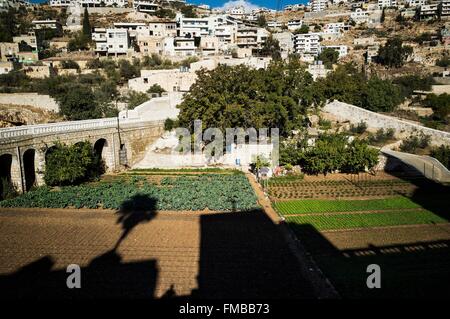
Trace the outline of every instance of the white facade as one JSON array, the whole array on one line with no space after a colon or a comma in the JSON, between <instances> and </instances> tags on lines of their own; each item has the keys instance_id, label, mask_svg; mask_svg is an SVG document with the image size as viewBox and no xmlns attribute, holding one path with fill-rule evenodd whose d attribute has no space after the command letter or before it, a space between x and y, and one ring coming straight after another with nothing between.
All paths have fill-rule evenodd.
<instances>
[{"instance_id":1,"label":"white facade","mask_svg":"<svg viewBox=\"0 0 450 319\"><path fill-rule=\"evenodd\" d=\"M49 0L49 5L55 7L66 7L80 5L84 7L100 7L104 5L105 6L118 7L124 7L128 4L127 0Z\"/></svg>"},{"instance_id":2,"label":"white facade","mask_svg":"<svg viewBox=\"0 0 450 319\"><path fill-rule=\"evenodd\" d=\"M325 65L321 62L323 61L316 61L313 63L308 65L308 71L312 76L314 81L318 79L318 78L322 78L326 77L327 73L331 71L331 70L326 69Z\"/></svg>"},{"instance_id":3,"label":"white facade","mask_svg":"<svg viewBox=\"0 0 450 319\"><path fill-rule=\"evenodd\" d=\"M237 30L237 39L236 44L240 47L247 47L245 48L254 47L261 47L266 41L270 34L266 29L257 27L242 27Z\"/></svg>"},{"instance_id":4,"label":"white facade","mask_svg":"<svg viewBox=\"0 0 450 319\"><path fill-rule=\"evenodd\" d=\"M129 46L129 42L128 31L124 29L114 28L107 29L103 28L95 28L92 34L92 38L96 43L96 52L101 53L117 55L120 54L126 54L128 50Z\"/></svg>"},{"instance_id":5,"label":"white facade","mask_svg":"<svg viewBox=\"0 0 450 319\"><path fill-rule=\"evenodd\" d=\"M295 31L300 28L301 28L303 24L303 20L290 20L289 22L288 20L287 26L289 31Z\"/></svg>"},{"instance_id":6,"label":"white facade","mask_svg":"<svg viewBox=\"0 0 450 319\"><path fill-rule=\"evenodd\" d=\"M313 12L317 12L324 11L327 7L328 0L311 0L310 5L312 13Z\"/></svg>"},{"instance_id":7,"label":"white facade","mask_svg":"<svg viewBox=\"0 0 450 319\"><path fill-rule=\"evenodd\" d=\"M413 8L423 6L421 5L426 5L428 1L429 0L406 0L407 4L408 2L409 7Z\"/></svg>"},{"instance_id":8,"label":"white facade","mask_svg":"<svg viewBox=\"0 0 450 319\"><path fill-rule=\"evenodd\" d=\"M339 54L339 58L341 58L347 55L348 51L348 47L345 45L325 45L320 47L320 51L321 51L327 48L336 50Z\"/></svg>"},{"instance_id":9,"label":"white facade","mask_svg":"<svg viewBox=\"0 0 450 319\"><path fill-rule=\"evenodd\" d=\"M378 0L378 8L383 9L381 8L386 8L397 7L397 1L395 0Z\"/></svg>"},{"instance_id":10,"label":"white facade","mask_svg":"<svg viewBox=\"0 0 450 319\"><path fill-rule=\"evenodd\" d=\"M320 36L317 34L313 33L310 33L306 34L299 34L295 35L294 40L294 49L296 53L317 55L319 53L320 49Z\"/></svg>"},{"instance_id":11,"label":"white facade","mask_svg":"<svg viewBox=\"0 0 450 319\"><path fill-rule=\"evenodd\" d=\"M151 0L133 0L133 7L136 11L148 13L153 13L157 11L160 7L161 6L155 2L157 1Z\"/></svg>"}]
</instances>

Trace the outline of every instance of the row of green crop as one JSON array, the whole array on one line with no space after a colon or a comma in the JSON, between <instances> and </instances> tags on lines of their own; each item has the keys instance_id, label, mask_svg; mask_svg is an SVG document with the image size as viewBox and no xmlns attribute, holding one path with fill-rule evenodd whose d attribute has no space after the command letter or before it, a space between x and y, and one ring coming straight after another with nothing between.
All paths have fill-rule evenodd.
<instances>
[{"instance_id":1,"label":"row of green crop","mask_svg":"<svg viewBox=\"0 0 450 319\"><path fill-rule=\"evenodd\" d=\"M431 212L424 210L418 210L414 211L391 211L375 213L367 213L361 214L349 213L330 215L315 215L293 216L287 217L287 222L294 225L310 225L319 230L330 230L387 226L407 225L426 224L431 224L446 223L447 220L436 215Z\"/></svg>"},{"instance_id":2,"label":"row of green crop","mask_svg":"<svg viewBox=\"0 0 450 319\"><path fill-rule=\"evenodd\" d=\"M365 200L297 200L278 202L274 202L274 207L279 213L287 215L292 214L313 213L336 212L367 211L365 210L384 210L403 209L420 208L421 206L406 197L394 197L390 198Z\"/></svg>"},{"instance_id":3,"label":"row of green crop","mask_svg":"<svg viewBox=\"0 0 450 319\"><path fill-rule=\"evenodd\" d=\"M218 175L211 174L189 177L172 177L167 179L164 186L159 187L149 182L144 177L134 177L130 180L120 179L109 182L101 182L93 184L85 184L78 186L68 186L55 189L47 187L41 187L13 199L0 202L0 207L28 207L61 208L69 207L82 208L97 208L120 209L126 203L133 206L133 200L144 206L141 209L173 210L202 210L207 208L214 211L229 210L248 210L257 207L257 199L251 186L244 175Z\"/></svg>"}]
</instances>

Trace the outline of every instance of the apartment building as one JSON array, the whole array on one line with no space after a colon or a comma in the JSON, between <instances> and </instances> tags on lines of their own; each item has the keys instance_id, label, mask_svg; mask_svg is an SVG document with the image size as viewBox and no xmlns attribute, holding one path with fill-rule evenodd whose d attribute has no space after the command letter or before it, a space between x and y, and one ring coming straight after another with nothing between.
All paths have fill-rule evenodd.
<instances>
[{"instance_id":1,"label":"apartment building","mask_svg":"<svg viewBox=\"0 0 450 319\"><path fill-rule=\"evenodd\" d=\"M242 27L237 30L236 41L237 46L243 48L258 48L262 46L268 38L270 34L266 29L257 27Z\"/></svg>"},{"instance_id":2,"label":"apartment building","mask_svg":"<svg viewBox=\"0 0 450 319\"><path fill-rule=\"evenodd\" d=\"M133 7L135 11L149 13L153 13L162 7L153 0L133 0Z\"/></svg>"},{"instance_id":3,"label":"apartment building","mask_svg":"<svg viewBox=\"0 0 450 319\"><path fill-rule=\"evenodd\" d=\"M60 22L56 20L33 20L32 23L33 27L35 30L46 29L51 29L62 30L62 26Z\"/></svg>"},{"instance_id":4,"label":"apartment building","mask_svg":"<svg viewBox=\"0 0 450 319\"><path fill-rule=\"evenodd\" d=\"M303 20L297 19L295 20L289 20L287 24L287 27L289 31L294 31L302 27L303 23Z\"/></svg>"},{"instance_id":5,"label":"apartment building","mask_svg":"<svg viewBox=\"0 0 450 319\"><path fill-rule=\"evenodd\" d=\"M67 7L71 5L76 3L78 1L70 0L49 0L49 5L53 7Z\"/></svg>"},{"instance_id":6,"label":"apartment building","mask_svg":"<svg viewBox=\"0 0 450 319\"><path fill-rule=\"evenodd\" d=\"M378 0L378 8L381 9L386 8L390 8L397 7L397 0Z\"/></svg>"},{"instance_id":7,"label":"apartment building","mask_svg":"<svg viewBox=\"0 0 450 319\"><path fill-rule=\"evenodd\" d=\"M415 8L419 7L423 5L426 5L428 2L428 0L406 0L406 2L410 8Z\"/></svg>"},{"instance_id":8,"label":"apartment building","mask_svg":"<svg viewBox=\"0 0 450 319\"><path fill-rule=\"evenodd\" d=\"M341 33L350 29L350 26L346 24L343 22L338 22L334 23L328 23L324 25L323 30L324 33Z\"/></svg>"},{"instance_id":9,"label":"apartment building","mask_svg":"<svg viewBox=\"0 0 450 319\"><path fill-rule=\"evenodd\" d=\"M267 27L271 29L281 29L283 27L283 23L278 21L268 21L267 23Z\"/></svg>"},{"instance_id":10,"label":"apartment building","mask_svg":"<svg viewBox=\"0 0 450 319\"><path fill-rule=\"evenodd\" d=\"M138 22L134 23L124 22L117 22L119 23L114 23L114 28L126 30L130 39L134 39L136 38L138 34L147 35L149 35L149 28L147 24L145 23Z\"/></svg>"},{"instance_id":11,"label":"apartment building","mask_svg":"<svg viewBox=\"0 0 450 319\"><path fill-rule=\"evenodd\" d=\"M139 52L143 54L149 55L154 53L156 54L163 55L164 53L164 37L148 36L138 35L136 39L136 43L139 48Z\"/></svg>"},{"instance_id":12,"label":"apartment building","mask_svg":"<svg viewBox=\"0 0 450 319\"><path fill-rule=\"evenodd\" d=\"M306 34L299 34L295 35L294 40L294 49L296 53L303 54L307 54L316 55L319 53L320 47L320 37L318 34L314 33L310 33Z\"/></svg>"},{"instance_id":13,"label":"apartment building","mask_svg":"<svg viewBox=\"0 0 450 319\"><path fill-rule=\"evenodd\" d=\"M360 8L358 8L351 12L350 17L356 24L367 23L369 20L369 12Z\"/></svg>"},{"instance_id":14,"label":"apartment building","mask_svg":"<svg viewBox=\"0 0 450 319\"><path fill-rule=\"evenodd\" d=\"M199 47L203 56L212 55L217 55L219 52L220 45L219 44L219 39L215 36L205 36L200 39L200 45Z\"/></svg>"},{"instance_id":15,"label":"apartment building","mask_svg":"<svg viewBox=\"0 0 450 319\"><path fill-rule=\"evenodd\" d=\"M92 40L96 42L96 47L95 51L99 54L114 55L126 54L129 48L130 41L127 29L115 28L95 28L92 34Z\"/></svg>"},{"instance_id":16,"label":"apartment building","mask_svg":"<svg viewBox=\"0 0 450 319\"><path fill-rule=\"evenodd\" d=\"M320 46L320 52L324 50L325 49L332 49L338 52L339 54L339 58L341 58L347 55L348 51L348 47L345 45L323 45L325 46Z\"/></svg>"},{"instance_id":17,"label":"apartment building","mask_svg":"<svg viewBox=\"0 0 450 319\"><path fill-rule=\"evenodd\" d=\"M166 20L168 21L149 22L148 25L148 36L164 37L169 36L173 37L177 36L177 23L174 21Z\"/></svg>"},{"instance_id":18,"label":"apartment building","mask_svg":"<svg viewBox=\"0 0 450 319\"><path fill-rule=\"evenodd\" d=\"M85 7L101 7L105 6L124 7L128 4L128 0L49 0L49 5L55 7L66 7L79 5Z\"/></svg>"},{"instance_id":19,"label":"apartment building","mask_svg":"<svg viewBox=\"0 0 450 319\"><path fill-rule=\"evenodd\" d=\"M324 11L327 7L328 1L326 0L311 0L310 5L312 13L313 12L317 12Z\"/></svg>"},{"instance_id":20,"label":"apartment building","mask_svg":"<svg viewBox=\"0 0 450 319\"><path fill-rule=\"evenodd\" d=\"M314 81L318 79L319 78L324 78L331 70L326 69L326 68L322 61L314 61L314 63L308 65L308 69L307 70L312 76Z\"/></svg>"},{"instance_id":21,"label":"apartment building","mask_svg":"<svg viewBox=\"0 0 450 319\"><path fill-rule=\"evenodd\" d=\"M446 20L450 19L450 0L441 0L439 12L439 15L442 20Z\"/></svg>"},{"instance_id":22,"label":"apartment building","mask_svg":"<svg viewBox=\"0 0 450 319\"><path fill-rule=\"evenodd\" d=\"M439 9L439 4L437 3L433 3L431 4L421 5L420 8L420 12L419 14L420 20L429 20L434 19L438 17Z\"/></svg>"},{"instance_id":23,"label":"apartment building","mask_svg":"<svg viewBox=\"0 0 450 319\"><path fill-rule=\"evenodd\" d=\"M174 48L173 55L183 57L194 56L196 53L195 39L193 38L176 37L175 39L174 37Z\"/></svg>"}]
</instances>

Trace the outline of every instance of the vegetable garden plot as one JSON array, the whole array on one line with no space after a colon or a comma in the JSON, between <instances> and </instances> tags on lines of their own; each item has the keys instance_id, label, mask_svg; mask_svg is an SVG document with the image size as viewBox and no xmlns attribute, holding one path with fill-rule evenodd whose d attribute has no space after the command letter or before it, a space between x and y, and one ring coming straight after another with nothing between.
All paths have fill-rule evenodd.
<instances>
[{"instance_id":1,"label":"vegetable garden plot","mask_svg":"<svg viewBox=\"0 0 450 319\"><path fill-rule=\"evenodd\" d=\"M306 224L311 225L318 230L327 230L346 229L371 227L392 226L405 225L428 224L434 224L445 223L448 221L426 210L420 210L418 211L393 211L377 213L357 214L346 213L333 215L321 215L289 216L286 218L288 223L299 224Z\"/></svg>"},{"instance_id":2,"label":"vegetable garden plot","mask_svg":"<svg viewBox=\"0 0 450 319\"><path fill-rule=\"evenodd\" d=\"M332 198L371 197L377 197L401 195L406 196L410 195L418 188L414 185L404 181L396 181L388 180L386 181L377 181L353 183L349 181L324 181L279 183L275 185L269 186L269 195L273 201L300 198Z\"/></svg>"},{"instance_id":3,"label":"vegetable garden plot","mask_svg":"<svg viewBox=\"0 0 450 319\"><path fill-rule=\"evenodd\" d=\"M411 209L422 207L410 199L405 197L395 197L393 198L382 199L364 200L299 200L274 203L274 208L280 213L286 215L292 214L313 213L338 212L364 211L377 210Z\"/></svg>"},{"instance_id":4,"label":"vegetable garden plot","mask_svg":"<svg viewBox=\"0 0 450 319\"><path fill-rule=\"evenodd\" d=\"M137 176L130 178L90 184L85 184L78 186L67 186L56 189L41 187L13 199L0 202L0 207L27 207L60 208L70 207L81 208L96 208L119 209L123 202L137 195L147 196L156 200L156 210L201 210L208 209L216 211L226 210L230 211L249 210L257 207L257 198L245 175L203 174L194 176L166 177L162 179L159 186L148 181L145 177Z\"/></svg>"}]
</instances>

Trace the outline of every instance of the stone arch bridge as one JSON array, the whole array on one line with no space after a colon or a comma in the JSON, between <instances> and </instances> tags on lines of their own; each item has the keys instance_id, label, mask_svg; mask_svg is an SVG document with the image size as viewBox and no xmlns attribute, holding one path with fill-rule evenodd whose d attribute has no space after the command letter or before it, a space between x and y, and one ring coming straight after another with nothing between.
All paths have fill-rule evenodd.
<instances>
[{"instance_id":1,"label":"stone arch bridge","mask_svg":"<svg viewBox=\"0 0 450 319\"><path fill-rule=\"evenodd\" d=\"M143 157L146 146L160 137L164 130L164 121L145 121L138 119L127 119L108 118L102 119L53 123L49 124L31 125L0 129L0 178L10 180L19 192L25 192L35 185L44 185L45 158L47 151L58 141L70 145L85 141L91 142L95 150L104 160L107 171L117 171L132 165Z\"/></svg>"}]
</instances>

